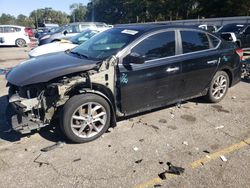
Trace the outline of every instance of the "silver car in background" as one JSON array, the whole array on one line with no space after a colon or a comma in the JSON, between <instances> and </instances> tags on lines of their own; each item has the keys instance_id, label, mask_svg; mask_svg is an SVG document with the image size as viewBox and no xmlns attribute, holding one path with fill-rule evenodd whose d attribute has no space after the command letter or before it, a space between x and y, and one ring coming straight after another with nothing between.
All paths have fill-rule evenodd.
<instances>
[{"instance_id":1,"label":"silver car in background","mask_svg":"<svg viewBox=\"0 0 250 188\"><path fill-rule=\"evenodd\" d=\"M99 22L75 22L77 23L72 23L61 27L57 29L53 32L49 33L48 34L43 36L40 38L39 39L39 45L42 45L47 44L53 42L59 41L62 39L68 39L83 31L88 28L94 29L97 28L107 28L109 27L107 24Z\"/></svg>"}]
</instances>

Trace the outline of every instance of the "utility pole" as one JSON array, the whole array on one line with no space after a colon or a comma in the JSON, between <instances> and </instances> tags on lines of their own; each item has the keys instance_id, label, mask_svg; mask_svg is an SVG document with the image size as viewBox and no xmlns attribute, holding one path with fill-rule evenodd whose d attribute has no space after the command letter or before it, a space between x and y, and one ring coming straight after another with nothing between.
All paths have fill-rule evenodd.
<instances>
[{"instance_id":1,"label":"utility pole","mask_svg":"<svg viewBox=\"0 0 250 188\"><path fill-rule=\"evenodd\" d=\"M95 11L94 4L94 0L91 0L92 7L92 11L91 20L93 23L95 20Z\"/></svg>"},{"instance_id":2,"label":"utility pole","mask_svg":"<svg viewBox=\"0 0 250 188\"><path fill-rule=\"evenodd\" d=\"M36 26L36 30L38 28L38 24L37 15L37 8L35 11L35 18Z\"/></svg>"}]
</instances>

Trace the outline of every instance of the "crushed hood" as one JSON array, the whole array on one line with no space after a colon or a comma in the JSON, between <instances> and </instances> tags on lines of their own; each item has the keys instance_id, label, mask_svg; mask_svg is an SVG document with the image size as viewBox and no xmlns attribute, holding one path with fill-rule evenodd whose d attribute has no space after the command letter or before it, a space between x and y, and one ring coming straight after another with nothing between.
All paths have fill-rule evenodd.
<instances>
[{"instance_id":1,"label":"crushed hood","mask_svg":"<svg viewBox=\"0 0 250 188\"><path fill-rule=\"evenodd\" d=\"M95 61L86 59L82 59L70 54L63 52L55 53L42 56L25 61L21 63L10 71L6 76L7 81L12 84L18 86L22 86L39 83L46 82L58 77L74 73L86 71L95 68L97 65L98 61Z\"/></svg>"}]
</instances>

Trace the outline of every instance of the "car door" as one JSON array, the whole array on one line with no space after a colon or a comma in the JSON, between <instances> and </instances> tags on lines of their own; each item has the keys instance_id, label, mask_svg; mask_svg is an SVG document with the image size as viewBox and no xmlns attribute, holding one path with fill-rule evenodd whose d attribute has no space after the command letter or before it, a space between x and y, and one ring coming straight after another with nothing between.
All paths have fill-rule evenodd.
<instances>
[{"instance_id":1,"label":"car door","mask_svg":"<svg viewBox=\"0 0 250 188\"><path fill-rule=\"evenodd\" d=\"M13 35L14 34L14 30L13 27L8 26L4 26L3 29L3 35L4 41L4 45L15 45L15 39Z\"/></svg>"},{"instance_id":2,"label":"car door","mask_svg":"<svg viewBox=\"0 0 250 188\"><path fill-rule=\"evenodd\" d=\"M209 85L217 69L218 65L220 61L220 54L217 48L220 42L220 40L216 37L204 32L195 30L180 30L181 43L182 47L182 54L179 58L182 63L182 67L183 85L181 93L183 99L188 98L192 96L198 95L203 92L205 88Z\"/></svg>"},{"instance_id":3,"label":"car door","mask_svg":"<svg viewBox=\"0 0 250 188\"><path fill-rule=\"evenodd\" d=\"M141 40L140 42L133 46L130 52L144 58L145 62L142 64L135 64L132 62L128 64L125 62L126 56L119 64L118 78L119 98L121 111L126 114L132 114L147 110L153 109L153 108L165 105L171 101L178 99L181 80L181 63L175 60L176 48L175 31L164 31L150 35Z\"/></svg>"}]
</instances>

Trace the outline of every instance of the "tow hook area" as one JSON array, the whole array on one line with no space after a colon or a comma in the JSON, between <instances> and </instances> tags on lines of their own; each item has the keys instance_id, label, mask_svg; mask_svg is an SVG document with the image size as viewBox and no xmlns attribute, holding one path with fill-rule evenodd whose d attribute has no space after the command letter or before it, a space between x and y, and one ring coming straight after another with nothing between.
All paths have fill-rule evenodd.
<instances>
[{"instance_id":1,"label":"tow hook area","mask_svg":"<svg viewBox=\"0 0 250 188\"><path fill-rule=\"evenodd\" d=\"M29 99L23 98L16 94L15 94L11 96L9 100L9 104L6 111L6 123L14 130L23 134L31 133L32 130L37 130L48 125L48 123L44 122L40 119L41 115L40 110L41 112L41 105L40 101L36 98L31 98Z\"/></svg>"},{"instance_id":2,"label":"tow hook area","mask_svg":"<svg viewBox=\"0 0 250 188\"><path fill-rule=\"evenodd\" d=\"M49 124L45 124L41 122L39 122L39 119L36 123L34 120L34 122L29 119L28 118L23 116L19 114L17 114L11 117L11 123L12 127L14 130L23 134L26 134L31 133L31 130L38 130L43 127L47 126Z\"/></svg>"}]
</instances>

